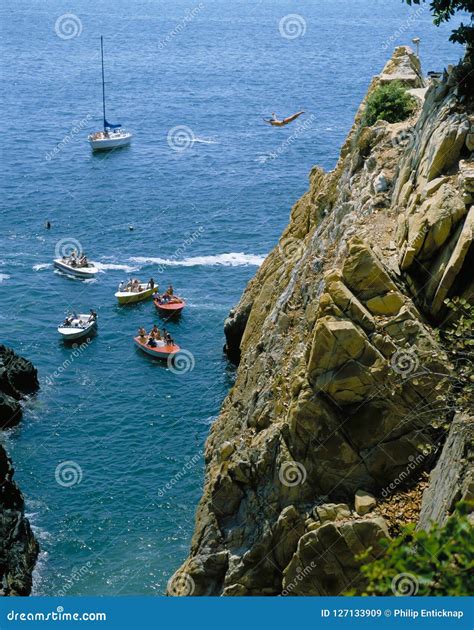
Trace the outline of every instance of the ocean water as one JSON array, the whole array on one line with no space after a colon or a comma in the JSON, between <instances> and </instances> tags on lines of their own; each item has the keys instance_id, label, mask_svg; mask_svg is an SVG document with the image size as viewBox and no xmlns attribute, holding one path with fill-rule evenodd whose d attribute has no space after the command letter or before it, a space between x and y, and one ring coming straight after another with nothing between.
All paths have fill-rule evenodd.
<instances>
[{"instance_id":1,"label":"ocean water","mask_svg":"<svg viewBox=\"0 0 474 630\"><path fill-rule=\"evenodd\" d=\"M457 61L462 50L448 42L449 27L435 29L426 6L409 8L398 0L272 0L258 1L110 0L59 2L48 0L4 0L0 9L2 36L2 81L5 89L1 156L2 190L0 216L0 339L36 363L42 383L41 391L26 404L22 425L1 435L11 456L42 551L33 587L36 594L163 594L169 577L187 555L203 479L202 449L210 426L235 376L223 353L223 320L287 223L290 207L307 188L307 174L315 163L331 170L372 75L380 70L393 48L419 35L425 72ZM131 275L173 286L189 302L181 320L168 326L187 354L178 374L135 350L132 338L138 326L160 322L150 302L127 308L115 305L114 292L118 283ZM86 140L88 131L101 127L99 36L105 37L108 120L124 124L135 132L132 147L104 155L92 155ZM99 312L99 333L85 348L67 348L58 338L56 327L70 308L79 311L93 307ZM53 255L75 244L100 264L101 272L93 282L70 279L52 270ZM284 116L303 108L306 113L298 125L273 130L261 121L273 111Z\"/></svg>"}]
</instances>

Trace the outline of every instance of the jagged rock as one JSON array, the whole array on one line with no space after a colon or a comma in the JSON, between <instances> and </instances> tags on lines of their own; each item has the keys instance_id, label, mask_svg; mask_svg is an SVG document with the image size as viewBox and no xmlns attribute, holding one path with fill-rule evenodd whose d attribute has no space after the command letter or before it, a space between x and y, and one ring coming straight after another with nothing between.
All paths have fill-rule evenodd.
<instances>
[{"instance_id":1,"label":"jagged rock","mask_svg":"<svg viewBox=\"0 0 474 630\"><path fill-rule=\"evenodd\" d=\"M355 509L357 513L361 516L365 515L374 509L377 503L376 498L371 494L363 490L358 490L355 495L354 502Z\"/></svg>"},{"instance_id":2,"label":"jagged rock","mask_svg":"<svg viewBox=\"0 0 474 630\"><path fill-rule=\"evenodd\" d=\"M423 495L419 524L420 528L428 530L434 521L443 524L454 508L456 502L462 499L472 499L474 475L474 458L472 450L472 445L474 438L474 418L467 413L456 416L451 426L448 437L436 466L431 473L429 485Z\"/></svg>"},{"instance_id":3,"label":"jagged rock","mask_svg":"<svg viewBox=\"0 0 474 630\"><path fill-rule=\"evenodd\" d=\"M396 291L391 291L383 295L374 297L367 301L366 300L366 305L369 311L374 315L384 315L382 316L397 315L404 303L402 295Z\"/></svg>"},{"instance_id":4,"label":"jagged rock","mask_svg":"<svg viewBox=\"0 0 474 630\"><path fill-rule=\"evenodd\" d=\"M33 393L38 389L39 385L37 377L37 372L31 362L16 354L10 349L3 345L0 345L0 429L8 428L18 424L22 416L22 409L19 401L27 394Z\"/></svg>"},{"instance_id":5,"label":"jagged rock","mask_svg":"<svg viewBox=\"0 0 474 630\"><path fill-rule=\"evenodd\" d=\"M387 526L383 518L375 518L342 523L326 523L316 530L305 534L299 541L297 550L291 561L284 571L283 595L332 596L340 595L361 582L359 570L361 562L355 557L369 550L369 559L376 559L383 553L382 540L389 538Z\"/></svg>"},{"instance_id":6,"label":"jagged rock","mask_svg":"<svg viewBox=\"0 0 474 630\"><path fill-rule=\"evenodd\" d=\"M32 585L32 573L38 553L38 545L33 535L28 521L24 515L24 502L21 493L13 479L13 469L10 460L0 445L0 596L17 595L29 595Z\"/></svg>"}]
</instances>

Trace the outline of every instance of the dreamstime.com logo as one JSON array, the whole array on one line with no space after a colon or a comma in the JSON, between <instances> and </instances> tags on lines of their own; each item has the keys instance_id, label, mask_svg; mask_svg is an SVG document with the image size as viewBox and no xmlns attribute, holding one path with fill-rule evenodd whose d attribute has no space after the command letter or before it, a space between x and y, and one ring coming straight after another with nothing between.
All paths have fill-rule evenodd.
<instances>
[{"instance_id":1,"label":"dreamstime.com logo","mask_svg":"<svg viewBox=\"0 0 474 630\"><path fill-rule=\"evenodd\" d=\"M190 596L194 594L195 588L195 583L192 577L188 573L180 571L172 576L168 582L167 587L168 593L172 596Z\"/></svg>"},{"instance_id":2,"label":"dreamstime.com logo","mask_svg":"<svg viewBox=\"0 0 474 630\"><path fill-rule=\"evenodd\" d=\"M391 586L392 591L395 596L414 596L417 594L419 587L419 582L416 576L412 574L408 573L399 573L392 579Z\"/></svg>"},{"instance_id":3,"label":"dreamstime.com logo","mask_svg":"<svg viewBox=\"0 0 474 630\"><path fill-rule=\"evenodd\" d=\"M195 141L195 135L192 129L184 125L178 125L169 130L167 137L168 146L173 150L177 152L182 152L193 146Z\"/></svg>"},{"instance_id":4,"label":"dreamstime.com logo","mask_svg":"<svg viewBox=\"0 0 474 630\"><path fill-rule=\"evenodd\" d=\"M282 18L279 22L279 32L282 37L289 40L293 40L304 36L306 32L306 27L307 27L305 19L301 15L297 14L288 14Z\"/></svg>"},{"instance_id":5,"label":"dreamstime.com logo","mask_svg":"<svg viewBox=\"0 0 474 630\"><path fill-rule=\"evenodd\" d=\"M57 18L54 29L57 36L64 40L69 40L80 36L83 29L82 23L79 17L72 13L65 13Z\"/></svg>"},{"instance_id":6,"label":"dreamstime.com logo","mask_svg":"<svg viewBox=\"0 0 474 630\"><path fill-rule=\"evenodd\" d=\"M282 484L288 487L292 487L303 484L306 480L307 476L307 472L303 464L299 462L293 461L287 461L282 464L279 471L279 479Z\"/></svg>"},{"instance_id":7,"label":"dreamstime.com logo","mask_svg":"<svg viewBox=\"0 0 474 630\"><path fill-rule=\"evenodd\" d=\"M68 258L75 252L76 256L80 257L82 255L83 251L81 243L76 239L71 237L67 237L60 240L56 243L55 250L55 258L61 258L65 257Z\"/></svg>"},{"instance_id":8,"label":"dreamstime.com logo","mask_svg":"<svg viewBox=\"0 0 474 630\"><path fill-rule=\"evenodd\" d=\"M80 484L83 477L83 472L81 466L76 462L72 460L64 461L57 465L55 472L55 477L56 481L60 486L68 488Z\"/></svg>"},{"instance_id":9,"label":"dreamstime.com logo","mask_svg":"<svg viewBox=\"0 0 474 630\"><path fill-rule=\"evenodd\" d=\"M176 353L169 356L167 361L167 365L170 371L176 374L180 375L184 374L193 370L195 366L195 360L194 356L191 352L187 350L181 349Z\"/></svg>"}]
</instances>

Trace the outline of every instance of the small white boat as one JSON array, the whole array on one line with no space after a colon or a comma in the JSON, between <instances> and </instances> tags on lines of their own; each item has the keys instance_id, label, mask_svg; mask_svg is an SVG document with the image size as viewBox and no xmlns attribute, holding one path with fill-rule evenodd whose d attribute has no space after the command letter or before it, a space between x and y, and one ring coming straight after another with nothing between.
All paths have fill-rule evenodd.
<instances>
[{"instance_id":1,"label":"small white boat","mask_svg":"<svg viewBox=\"0 0 474 630\"><path fill-rule=\"evenodd\" d=\"M101 53L102 75L102 90L103 112L103 130L91 133L88 137L89 142L93 151L112 150L121 147L129 145L133 136L131 132L126 130L119 124L112 124L108 122L106 118L105 95L104 55L103 50L103 38L101 35Z\"/></svg>"},{"instance_id":2,"label":"small white boat","mask_svg":"<svg viewBox=\"0 0 474 630\"><path fill-rule=\"evenodd\" d=\"M130 144L133 134L123 129L117 129L105 128L104 131L93 133L89 135L89 141L93 151L109 150Z\"/></svg>"},{"instance_id":3,"label":"small white boat","mask_svg":"<svg viewBox=\"0 0 474 630\"><path fill-rule=\"evenodd\" d=\"M75 262L69 258L64 258L62 259L54 259L53 263L55 267L66 274L81 278L93 278L99 271L92 261L82 265L78 262Z\"/></svg>"},{"instance_id":4,"label":"small white boat","mask_svg":"<svg viewBox=\"0 0 474 630\"><path fill-rule=\"evenodd\" d=\"M58 333L62 336L64 340L69 341L76 340L85 337L94 333L97 327L97 314L92 312L87 314L77 314L69 315L58 328Z\"/></svg>"}]
</instances>

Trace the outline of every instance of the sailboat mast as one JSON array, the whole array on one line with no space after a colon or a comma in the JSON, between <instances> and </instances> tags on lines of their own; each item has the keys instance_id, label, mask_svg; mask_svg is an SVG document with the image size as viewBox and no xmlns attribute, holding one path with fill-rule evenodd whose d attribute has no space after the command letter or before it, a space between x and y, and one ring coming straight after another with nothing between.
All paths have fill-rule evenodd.
<instances>
[{"instance_id":1,"label":"sailboat mast","mask_svg":"<svg viewBox=\"0 0 474 630\"><path fill-rule=\"evenodd\" d=\"M105 102L105 86L104 65L103 43L103 36L101 36L101 53L102 75L102 84L103 106L103 115L104 133L106 130L106 123Z\"/></svg>"}]
</instances>

